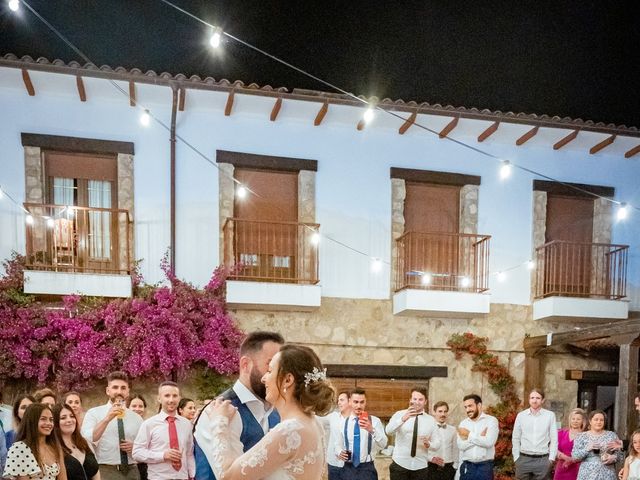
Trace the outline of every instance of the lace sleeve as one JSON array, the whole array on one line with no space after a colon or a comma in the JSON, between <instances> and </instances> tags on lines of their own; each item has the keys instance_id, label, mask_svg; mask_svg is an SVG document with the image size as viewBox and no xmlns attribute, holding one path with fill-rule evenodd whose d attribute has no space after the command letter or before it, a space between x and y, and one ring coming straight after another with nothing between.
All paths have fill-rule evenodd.
<instances>
[{"instance_id":1,"label":"lace sleeve","mask_svg":"<svg viewBox=\"0 0 640 480\"><path fill-rule=\"evenodd\" d=\"M210 424L211 442L212 447L209 452L205 452L215 475L218 480L227 479L226 473L233 460L241 456L243 449L239 439L235 439L230 435L229 420L226 416L217 415L212 417Z\"/></svg>"},{"instance_id":2,"label":"lace sleeve","mask_svg":"<svg viewBox=\"0 0 640 480\"><path fill-rule=\"evenodd\" d=\"M264 478L279 469L283 469L293 474L300 475L304 472L304 464L311 463L315 460L307 457L313 453L301 456L300 452L302 444L301 431L303 427L298 421L285 421L266 434L264 438L252 448L238 458L223 472L224 476L216 478L227 480Z\"/></svg>"}]
</instances>

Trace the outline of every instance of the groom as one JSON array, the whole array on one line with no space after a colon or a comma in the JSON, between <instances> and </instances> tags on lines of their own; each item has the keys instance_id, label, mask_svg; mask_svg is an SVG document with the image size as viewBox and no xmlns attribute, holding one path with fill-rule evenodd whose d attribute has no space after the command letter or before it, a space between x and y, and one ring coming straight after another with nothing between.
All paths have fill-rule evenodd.
<instances>
[{"instance_id":1,"label":"groom","mask_svg":"<svg viewBox=\"0 0 640 480\"><path fill-rule=\"evenodd\" d=\"M238 410L239 415L234 415L230 423L230 431L233 436L242 443L245 452L251 448L273 427L279 422L279 416L272 406L265 402L265 387L261 381L262 377L267 371L270 360L279 350L284 343L283 337L279 333L273 332L257 331L249 334L243 342L240 348L239 377L231 389L224 392L221 396L231 402ZM213 442L211 434L211 422L208 415L201 413L194 424L196 471L195 480L216 480L210 465L219 446Z\"/></svg>"}]
</instances>

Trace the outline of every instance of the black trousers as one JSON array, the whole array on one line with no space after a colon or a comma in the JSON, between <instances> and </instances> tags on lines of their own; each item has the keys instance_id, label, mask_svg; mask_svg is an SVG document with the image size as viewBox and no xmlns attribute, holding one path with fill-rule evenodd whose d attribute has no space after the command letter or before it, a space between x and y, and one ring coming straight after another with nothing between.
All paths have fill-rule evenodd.
<instances>
[{"instance_id":1,"label":"black trousers","mask_svg":"<svg viewBox=\"0 0 640 480\"><path fill-rule=\"evenodd\" d=\"M429 469L425 468L418 470L409 470L399 465L394 462L392 462L389 467L390 475L390 480L427 480L428 476L427 471Z\"/></svg>"},{"instance_id":2,"label":"black trousers","mask_svg":"<svg viewBox=\"0 0 640 480\"><path fill-rule=\"evenodd\" d=\"M342 480L378 480L378 476L373 462L369 462L361 463L358 467L354 467L352 463L347 462L342 469Z\"/></svg>"},{"instance_id":3,"label":"black trousers","mask_svg":"<svg viewBox=\"0 0 640 480\"><path fill-rule=\"evenodd\" d=\"M428 465L428 476L429 480L453 480L455 476L456 472L455 468L453 467L453 463L448 463L441 467L435 463L429 462Z\"/></svg>"}]
</instances>

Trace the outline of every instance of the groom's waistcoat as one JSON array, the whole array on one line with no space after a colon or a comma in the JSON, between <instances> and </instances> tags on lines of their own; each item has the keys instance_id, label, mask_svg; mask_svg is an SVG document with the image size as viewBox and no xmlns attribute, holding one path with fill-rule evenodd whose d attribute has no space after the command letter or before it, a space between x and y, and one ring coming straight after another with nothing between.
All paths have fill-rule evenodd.
<instances>
[{"instance_id":1,"label":"groom's waistcoat","mask_svg":"<svg viewBox=\"0 0 640 480\"><path fill-rule=\"evenodd\" d=\"M245 453L262 439L264 435L263 429L247 406L241 402L236 393L233 389L228 389L221 396L226 400L230 400L232 405L236 406L242 422L242 432L240 438ZM196 465L196 471L195 480L216 480L215 476L210 466L204 453L194 438L194 449ZM269 430L278 424L280 420L278 413L274 410L268 418ZM198 421L194 422L197 426Z\"/></svg>"}]
</instances>

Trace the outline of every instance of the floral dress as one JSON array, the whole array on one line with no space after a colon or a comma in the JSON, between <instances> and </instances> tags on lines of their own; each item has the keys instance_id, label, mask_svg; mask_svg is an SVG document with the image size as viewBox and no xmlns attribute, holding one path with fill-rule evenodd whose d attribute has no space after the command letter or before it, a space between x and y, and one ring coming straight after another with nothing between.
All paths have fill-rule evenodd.
<instances>
[{"instance_id":1,"label":"floral dress","mask_svg":"<svg viewBox=\"0 0 640 480\"><path fill-rule=\"evenodd\" d=\"M615 468L615 464L606 465L601 460L600 454L596 454L588 449L590 443L601 445L602 452L604 452L605 446L610 442L619 440L616 434L611 431L606 431L599 435L594 435L592 432L588 431L580 434L575 438L572 453L572 457L582 460L579 470L577 480L617 480L618 477ZM617 460L621 460L623 456L622 451L616 451Z\"/></svg>"},{"instance_id":2,"label":"floral dress","mask_svg":"<svg viewBox=\"0 0 640 480\"><path fill-rule=\"evenodd\" d=\"M243 454L243 449L239 439L231 438L228 418L217 414L212 420L212 434L216 451L212 452L213 461L212 468L217 479L224 480L223 465L231 460L235 460L231 468L243 477L252 480L320 480L324 471L325 461L323 439L324 433L319 423L312 417L310 427L297 419L284 420L271 430L252 448Z\"/></svg>"},{"instance_id":3,"label":"floral dress","mask_svg":"<svg viewBox=\"0 0 640 480\"><path fill-rule=\"evenodd\" d=\"M35 479L50 480L55 480L60 473L60 466L56 463L49 465L45 465L45 473L43 474L41 468L31 450L24 442L20 441L14 443L9 450L3 476L7 478L14 479L18 477L27 477Z\"/></svg>"}]
</instances>

